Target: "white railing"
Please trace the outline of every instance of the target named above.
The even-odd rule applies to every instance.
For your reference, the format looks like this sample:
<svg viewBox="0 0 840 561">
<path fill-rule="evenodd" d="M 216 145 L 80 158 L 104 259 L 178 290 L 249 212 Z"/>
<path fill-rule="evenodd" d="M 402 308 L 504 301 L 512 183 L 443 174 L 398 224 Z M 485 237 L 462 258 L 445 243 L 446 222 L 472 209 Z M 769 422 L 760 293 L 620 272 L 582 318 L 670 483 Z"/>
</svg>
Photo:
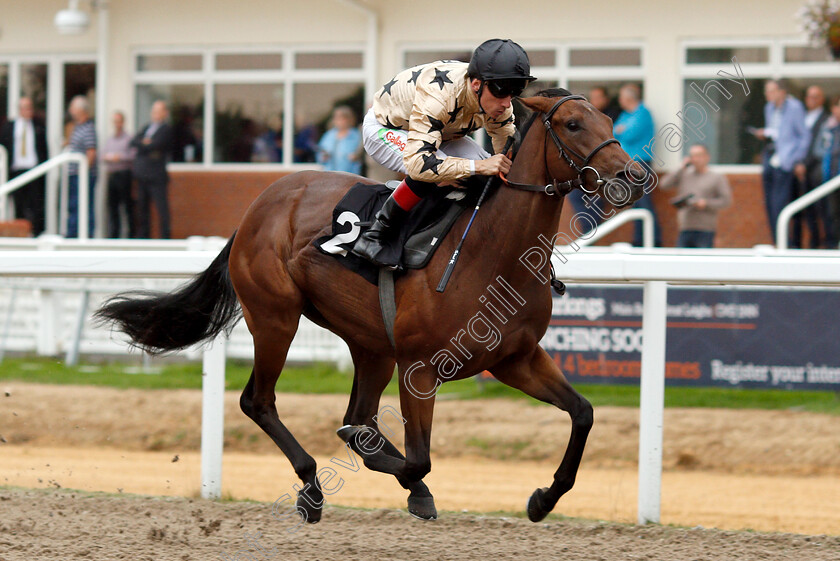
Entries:
<svg viewBox="0 0 840 561">
<path fill-rule="evenodd" d="M 776 225 L 776 239 L 777 247 L 783 250 L 788 249 L 788 225 L 793 216 L 800 211 L 840 188 L 840 174 L 822 184 L 818 187 L 791 202 L 783 208 L 778 217 Z"/>
<path fill-rule="evenodd" d="M 78 191 L 77 195 L 78 207 L 78 239 L 85 240 L 89 238 L 88 226 L 89 220 L 89 165 L 86 155 L 77 153 L 64 153 L 50 159 L 15 178 L 8 182 L 0 183 L 0 220 L 8 219 L 8 196 L 14 191 L 26 185 L 33 180 L 45 175 L 49 172 L 66 164 L 75 163 L 79 165 L 78 174 Z M 47 209 L 47 223 L 50 228 L 59 222 L 56 217 L 57 211 L 54 205 L 49 205 Z M 47 200 L 57 200 L 58 196 L 54 193 L 48 193 Z M 56 234 L 56 230 L 48 233 Z M 67 200 L 66 195 L 63 200 Z"/>
<path fill-rule="evenodd" d="M 627 223 L 640 220 L 642 223 L 643 247 L 650 248 L 654 246 L 654 226 L 653 215 L 649 210 L 640 208 L 636 209 L 628 209 L 619 213 L 614 217 L 609 219 L 598 225 L 594 232 L 590 237 L 577 239 L 574 243 L 580 247 L 588 246 L 601 239 Z"/>
<path fill-rule="evenodd" d="M 0 325 L 9 327 L 0 330 L 0 361 L 4 352 L 36 352 L 41 355 L 52 356 L 65 352 L 67 364 L 73 364 L 81 353 L 97 355 L 125 355 L 129 350 L 121 337 L 106 330 L 96 329 L 90 318 L 90 312 L 98 307 L 104 299 L 120 291 L 139 289 L 169 291 L 185 280 L 179 271 L 152 279 L 146 272 L 128 278 L 92 279 L 76 274 L 71 270 L 62 279 L 49 276 L 0 278 Z M 83 250 L 86 255 L 95 260 L 109 259 L 116 253 L 129 260 L 136 251 L 158 251 L 166 253 L 173 262 L 187 251 L 218 253 L 228 240 L 217 237 L 191 237 L 185 240 L 65 239 L 58 236 L 43 235 L 38 238 L 0 238 L 0 253 L 13 250 L 16 254 L 46 252 L 60 253 Z M 336 336 L 303 318 L 300 323 L 296 336 L 288 354 L 288 362 L 309 362 L 320 361 L 334 363 L 343 371 L 352 364 L 346 345 Z M 227 357 L 250 360 L 253 356 L 253 341 L 243 321 L 232 329 L 227 346 Z M 198 359 L 198 349 L 190 349 L 183 355 L 189 360 Z"/>
<path fill-rule="evenodd" d="M 554 265 L 560 278 L 567 282 L 644 283 L 640 418 L 638 519 L 640 523 L 660 521 L 663 415 L 664 404 L 666 319 L 668 283 L 701 284 L 755 284 L 785 286 L 840 286 L 840 257 L 834 252 L 814 252 L 767 250 L 755 251 L 750 254 L 701 250 L 695 253 L 662 249 L 627 249 L 621 252 L 610 252 L 600 248 L 589 248 L 573 255 L 564 263 L 554 256 Z M 138 278 L 187 276 L 204 270 L 216 255 L 217 251 L 138 251 L 129 253 L 108 251 L 92 252 L 69 250 L 65 251 L 0 251 L 0 277 L 71 277 L 75 278 L 120 277 Z M 202 497 L 219 497 L 221 489 L 221 449 L 223 418 L 224 358 L 223 340 L 217 340 L 205 353 L 205 375 L 203 379 L 202 449 Z"/>
<path fill-rule="evenodd" d="M 640 282 L 644 283 L 643 300 L 642 345 L 640 395 L 640 417 L 638 515 L 638 523 L 659 522 L 661 499 L 662 441 L 664 418 L 665 346 L 667 299 L 667 282 L 694 284 L 736 284 L 840 286 L 840 257 L 803 255 L 798 252 L 756 252 L 752 255 L 716 255 L 711 252 L 692 256 L 684 253 L 668 255 L 666 250 L 639 249 L 618 253 L 576 253 L 564 263 L 553 257 L 558 277 L 568 281 L 589 282 Z"/>
</svg>

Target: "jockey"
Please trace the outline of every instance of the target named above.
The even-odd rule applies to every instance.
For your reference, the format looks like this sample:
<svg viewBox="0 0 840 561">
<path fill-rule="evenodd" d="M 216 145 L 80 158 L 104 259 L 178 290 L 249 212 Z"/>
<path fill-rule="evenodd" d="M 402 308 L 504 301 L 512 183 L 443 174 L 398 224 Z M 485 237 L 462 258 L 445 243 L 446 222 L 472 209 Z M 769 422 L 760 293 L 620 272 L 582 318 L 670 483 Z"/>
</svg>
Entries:
<svg viewBox="0 0 840 561">
<path fill-rule="evenodd" d="M 516 43 L 510 40 L 492 39 L 481 44 L 474 52 L 469 64 L 456 61 L 439 61 L 403 70 L 378 90 L 363 123 L 363 142 L 366 151 L 376 162 L 391 170 L 406 174 L 406 178 L 392 193 L 376 216 L 376 221 L 356 242 L 352 252 L 381 266 L 395 266 L 397 263 L 384 263 L 377 258 L 384 242 L 394 236 L 408 212 L 439 184 L 458 186 L 457 182 L 473 175 L 489 176 L 508 172 L 512 162 L 501 151 L 506 141 L 515 131 L 511 99 L 520 94 L 534 77 L 530 75 L 530 64 L 526 52 Z M 492 156 L 467 135 L 483 126 L 490 135 L 496 155 Z"/>
</svg>

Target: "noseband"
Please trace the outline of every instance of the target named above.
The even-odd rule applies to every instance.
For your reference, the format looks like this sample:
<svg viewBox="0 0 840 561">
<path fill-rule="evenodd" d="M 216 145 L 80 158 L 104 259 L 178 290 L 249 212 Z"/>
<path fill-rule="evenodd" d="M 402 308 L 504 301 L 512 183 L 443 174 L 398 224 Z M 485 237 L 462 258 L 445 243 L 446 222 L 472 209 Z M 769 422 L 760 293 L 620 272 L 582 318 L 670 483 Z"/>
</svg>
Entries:
<svg viewBox="0 0 840 561">
<path fill-rule="evenodd" d="M 571 100 L 587 100 L 583 95 L 570 95 L 561 98 L 554 104 L 550 110 L 542 115 L 541 119 L 547 131 L 547 137 L 551 138 L 558 151 L 560 158 L 573 170 L 578 174 L 578 178 L 560 183 L 555 179 L 549 184 L 543 186 L 524 184 L 512 182 L 502 177 L 505 184 L 517 189 L 538 192 L 543 192 L 549 195 L 554 195 L 558 194 L 565 195 L 574 189 L 585 185 L 585 171 L 590 170 L 596 174 L 596 184 L 600 185 L 604 183 L 596 169 L 589 165 L 594 156 L 603 148 L 613 143 L 620 143 L 617 139 L 611 138 L 604 141 L 594 148 L 588 155 L 584 156 L 566 144 L 559 136 L 551 125 L 551 119 L 560 106 Z M 569 154 L 581 161 L 583 165 L 578 165 Z M 546 149 L 546 172 L 548 169 L 548 155 Z"/>
</svg>

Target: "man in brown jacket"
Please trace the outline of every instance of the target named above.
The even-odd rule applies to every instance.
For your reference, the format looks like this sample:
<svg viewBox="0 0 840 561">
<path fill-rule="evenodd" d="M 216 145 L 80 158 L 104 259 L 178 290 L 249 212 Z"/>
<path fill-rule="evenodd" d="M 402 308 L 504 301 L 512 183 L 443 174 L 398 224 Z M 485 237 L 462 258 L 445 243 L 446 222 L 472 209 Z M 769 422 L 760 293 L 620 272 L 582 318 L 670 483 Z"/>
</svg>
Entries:
<svg viewBox="0 0 840 561">
<path fill-rule="evenodd" d="M 363 123 L 363 141 L 365 149 L 374 160 L 387 168 L 408 175 L 384 204 L 371 228 L 359 238 L 352 252 L 379 265 L 395 266 L 378 258 L 383 242 L 396 234 L 397 226 L 414 206 L 440 184 L 457 185 L 458 181 L 474 175 L 489 176 L 509 172 L 511 162 L 501 151 L 506 141 L 515 131 L 511 100 L 520 94 L 529 82 L 535 79 L 530 73 L 530 65 L 526 52 L 511 40 L 494 39 L 485 42 L 476 49 L 469 64 L 456 61 L 439 61 L 407 69 L 396 75 L 375 94 L 373 104 Z M 467 135 L 483 126 L 491 138 L 497 155 L 491 156 Z"/>
<path fill-rule="evenodd" d="M 710 156 L 707 147 L 699 143 L 691 147 L 679 170 L 667 176 L 659 186 L 664 189 L 678 188 L 678 193 L 673 202 L 678 208 L 678 217 L 679 235 L 677 247 L 688 248 L 713 248 L 718 211 L 731 205 L 732 198 L 730 186 L 725 176 L 708 170 Z"/>
</svg>

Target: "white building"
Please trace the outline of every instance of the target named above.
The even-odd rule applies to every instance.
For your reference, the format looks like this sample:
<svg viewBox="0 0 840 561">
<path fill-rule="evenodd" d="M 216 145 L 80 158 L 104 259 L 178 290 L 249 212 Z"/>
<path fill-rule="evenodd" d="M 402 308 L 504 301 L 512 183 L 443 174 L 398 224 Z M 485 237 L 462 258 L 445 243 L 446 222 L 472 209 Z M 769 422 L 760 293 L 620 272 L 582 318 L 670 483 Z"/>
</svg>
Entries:
<svg viewBox="0 0 840 561">
<path fill-rule="evenodd" d="M 196 144 L 177 157 L 221 170 L 222 162 L 276 159 L 276 154 L 247 153 L 247 146 L 238 148 L 234 141 L 263 133 L 270 125 L 279 130 L 279 119 L 302 126 L 323 121 L 336 101 L 363 95 L 358 88 L 367 87 L 364 99 L 401 68 L 432 59 L 465 57 L 480 42 L 493 36 L 514 38 L 530 52 L 535 74 L 546 84 L 556 84 L 584 94 L 595 83 L 614 89 L 624 81 L 640 82 L 658 127 L 673 121 L 685 102 L 697 97 L 688 86 L 693 81 L 701 85 L 722 70 L 733 72 L 732 56 L 737 57 L 751 93 L 723 100 L 705 128 L 716 162 L 731 164 L 753 163 L 756 149 L 743 129 L 747 124 L 761 126 L 762 80 L 771 77 L 791 77 L 794 92 L 811 83 L 823 84 L 830 93 L 840 93 L 840 65 L 828 59 L 824 48 L 810 48 L 793 17 L 802 0 L 681 3 L 656 0 L 645 2 L 569 1 L 479 2 L 388 2 L 381 0 L 238 1 L 199 0 L 81 0 L 75 3 L 90 16 L 90 27 L 80 35 L 61 35 L 54 24 L 55 13 L 68 7 L 67 0 L 0 0 L 0 119 L 16 114 L 16 100 L 23 94 L 33 96 L 47 123 L 53 153 L 60 149 L 66 105 L 72 94 L 92 92 L 97 84 L 104 89 L 97 111 L 124 110 L 133 129 L 145 122 L 151 101 L 162 97 L 173 103 L 175 121 L 186 121 L 183 145 Z M 295 129 L 284 127 L 282 163 L 292 164 Z M 680 156 L 661 150 L 661 160 L 672 166 Z"/>
</svg>

